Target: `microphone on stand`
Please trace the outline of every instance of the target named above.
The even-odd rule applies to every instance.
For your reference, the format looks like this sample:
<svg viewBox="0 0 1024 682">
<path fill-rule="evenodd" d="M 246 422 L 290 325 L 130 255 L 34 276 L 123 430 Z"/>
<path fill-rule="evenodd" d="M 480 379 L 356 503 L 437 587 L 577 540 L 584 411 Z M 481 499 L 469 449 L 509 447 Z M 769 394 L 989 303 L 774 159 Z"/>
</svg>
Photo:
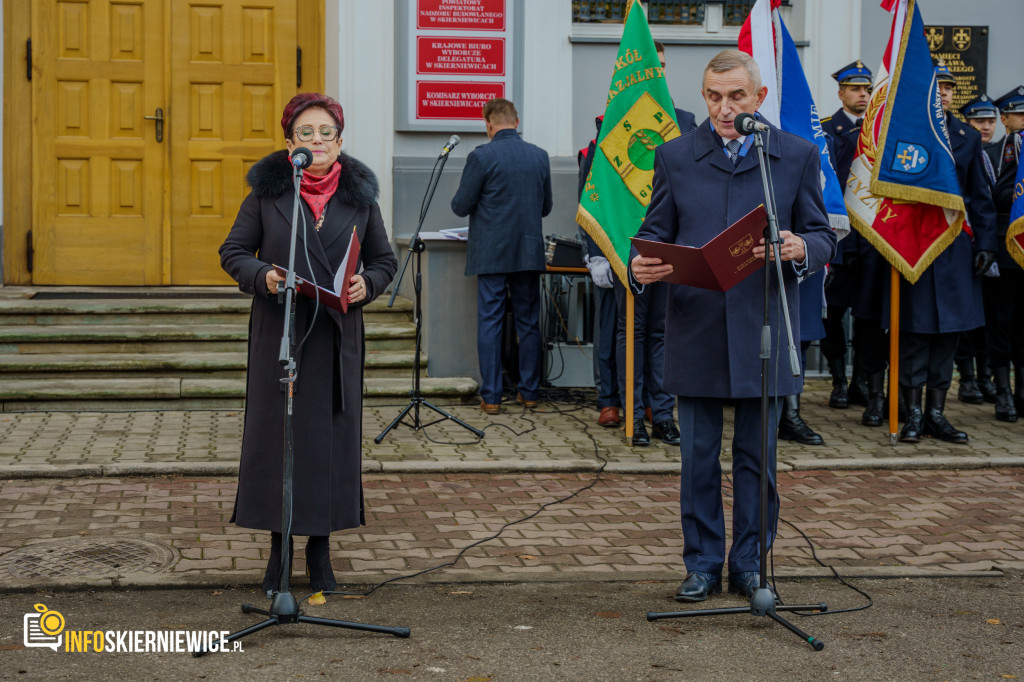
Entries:
<svg viewBox="0 0 1024 682">
<path fill-rule="evenodd" d="M 755 132 L 768 132 L 770 129 L 768 125 L 758 120 L 753 114 L 747 113 L 741 113 L 734 118 L 734 126 L 737 131 L 745 135 Z"/>
<path fill-rule="evenodd" d="M 290 161 L 293 166 L 299 169 L 304 169 L 309 167 L 313 161 L 313 157 L 312 153 L 308 148 L 302 147 L 294 148 L 290 155 Z"/>
<path fill-rule="evenodd" d="M 458 135 L 453 134 L 449 139 L 443 148 L 438 158 L 442 158 L 448 155 L 454 147 L 458 145 L 461 140 Z"/>
</svg>

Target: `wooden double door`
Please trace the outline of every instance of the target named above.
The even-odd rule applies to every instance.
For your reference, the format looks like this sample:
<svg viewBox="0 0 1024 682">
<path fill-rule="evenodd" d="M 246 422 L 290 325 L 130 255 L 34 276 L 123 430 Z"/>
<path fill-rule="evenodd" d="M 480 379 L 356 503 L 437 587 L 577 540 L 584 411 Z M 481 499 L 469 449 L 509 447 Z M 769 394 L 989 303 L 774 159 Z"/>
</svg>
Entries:
<svg viewBox="0 0 1024 682">
<path fill-rule="evenodd" d="M 31 0 L 31 283 L 62 285 L 192 285 L 229 284 L 216 254 L 246 193 L 245 174 L 256 161 L 284 144 L 279 120 L 284 105 L 297 91 L 323 88 L 323 0 Z M 300 11 L 307 43 L 301 46 L 297 29 Z"/>
</svg>

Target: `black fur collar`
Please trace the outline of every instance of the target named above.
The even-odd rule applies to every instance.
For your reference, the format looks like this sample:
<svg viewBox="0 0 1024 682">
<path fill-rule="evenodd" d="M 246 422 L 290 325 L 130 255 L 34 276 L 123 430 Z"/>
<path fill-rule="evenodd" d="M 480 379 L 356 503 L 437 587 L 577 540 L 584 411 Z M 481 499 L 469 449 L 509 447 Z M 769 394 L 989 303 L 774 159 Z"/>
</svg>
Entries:
<svg viewBox="0 0 1024 682">
<path fill-rule="evenodd" d="M 346 204 L 358 208 L 365 208 L 374 204 L 379 192 L 379 186 L 375 174 L 363 163 L 341 152 L 338 158 L 342 167 L 336 195 Z M 292 173 L 286 150 L 279 150 L 263 158 L 252 167 L 247 175 L 247 182 L 257 196 L 262 197 L 275 198 L 288 192 L 292 186 Z"/>
</svg>

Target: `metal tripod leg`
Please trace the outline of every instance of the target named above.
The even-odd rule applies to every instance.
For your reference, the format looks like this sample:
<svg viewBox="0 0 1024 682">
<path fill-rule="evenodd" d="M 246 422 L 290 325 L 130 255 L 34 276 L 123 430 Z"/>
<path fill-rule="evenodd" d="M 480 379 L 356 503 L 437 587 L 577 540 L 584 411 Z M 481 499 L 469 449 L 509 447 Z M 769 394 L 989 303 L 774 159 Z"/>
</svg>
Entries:
<svg viewBox="0 0 1024 682">
<path fill-rule="evenodd" d="M 480 438 L 483 438 L 484 434 L 483 431 L 477 429 L 464 422 L 453 415 L 434 405 L 425 399 L 420 399 L 421 404 L 431 409 L 445 418 L 454 422 L 460 426 L 470 431 Z"/>
</svg>

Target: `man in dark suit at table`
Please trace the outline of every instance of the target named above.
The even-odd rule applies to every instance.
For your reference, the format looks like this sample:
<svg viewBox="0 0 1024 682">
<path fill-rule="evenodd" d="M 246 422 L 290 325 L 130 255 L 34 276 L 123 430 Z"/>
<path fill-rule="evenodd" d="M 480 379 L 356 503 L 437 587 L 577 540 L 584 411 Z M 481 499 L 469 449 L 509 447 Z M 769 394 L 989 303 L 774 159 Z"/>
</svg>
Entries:
<svg viewBox="0 0 1024 682">
<path fill-rule="evenodd" d="M 735 400 L 735 431 L 732 446 L 733 498 L 733 533 L 728 562 L 730 591 L 750 597 L 759 584 L 759 549 L 758 545 L 760 476 L 769 476 L 768 513 L 775 517 L 775 439 L 778 426 L 778 400 L 770 400 L 768 470 L 760 471 L 761 400 L 760 338 L 763 321 L 764 278 L 757 272 L 726 292 L 672 285 L 668 302 L 664 387 L 677 395 L 682 459 L 680 502 L 687 576 L 675 595 L 678 601 L 700 601 L 721 590 L 721 573 L 726 561 L 720 461 L 724 402 Z M 767 95 L 756 63 L 748 54 L 727 49 L 714 57 L 705 69 L 702 90 L 709 116 L 695 131 L 662 144 L 655 153 L 653 196 L 638 238 L 700 247 L 765 200 L 752 136 L 743 136 L 733 125 L 738 113 L 755 113 Z M 795 338 L 799 338 L 798 276 L 820 270 L 835 253 L 837 237 L 830 228 L 820 185 L 820 154 L 817 145 L 772 126 L 764 140 L 773 172 L 786 294 Z M 787 345 L 780 326 L 777 282 L 771 285 L 770 321 L 773 343 L 769 382 L 772 397 L 791 395 L 801 392 L 801 377 L 793 377 L 779 347 Z M 638 291 L 671 273 L 671 267 L 654 258 L 643 258 L 635 253 L 630 262 L 632 286 Z M 764 239 L 751 250 L 754 257 L 765 258 Z"/>
<path fill-rule="evenodd" d="M 490 142 L 474 149 L 468 156 L 458 189 L 451 203 L 452 211 L 459 217 L 469 216 L 469 229 L 466 276 L 478 276 L 478 319 L 477 340 L 481 379 L 481 407 L 488 414 L 499 413 L 502 394 L 501 338 L 507 289 L 512 304 L 519 347 L 519 393 L 516 400 L 531 408 L 537 405 L 541 367 L 541 341 L 539 325 L 539 273 L 545 269 L 542 217 L 550 213 L 553 201 L 548 154 L 543 149 L 522 140 L 515 131 L 519 122 L 514 103 L 497 97 L 486 103 L 482 112 Z"/>
</svg>

